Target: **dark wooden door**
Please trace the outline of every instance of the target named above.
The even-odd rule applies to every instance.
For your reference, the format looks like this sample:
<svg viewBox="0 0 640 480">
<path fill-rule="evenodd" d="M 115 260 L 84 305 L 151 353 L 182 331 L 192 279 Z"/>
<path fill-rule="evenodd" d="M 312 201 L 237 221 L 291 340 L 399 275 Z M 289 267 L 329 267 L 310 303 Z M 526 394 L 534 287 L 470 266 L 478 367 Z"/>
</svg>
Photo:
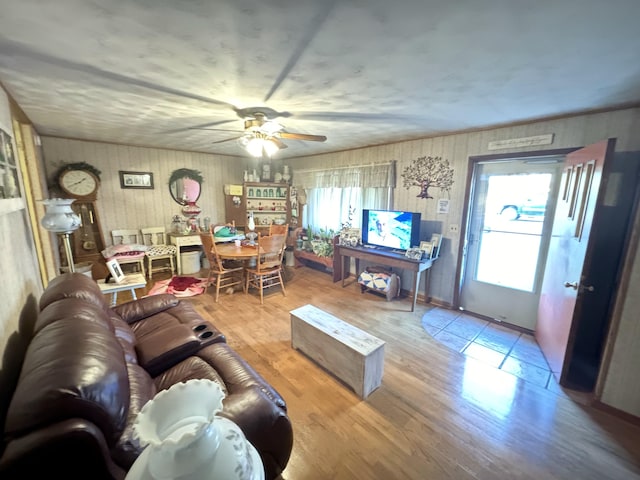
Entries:
<svg viewBox="0 0 640 480">
<path fill-rule="evenodd" d="M 560 187 L 553 228 L 541 292 L 535 336 L 555 376 L 562 385 L 566 384 L 569 365 L 573 352 L 580 319 L 583 313 L 585 295 L 603 295 L 603 292 L 594 292 L 592 286 L 587 283 L 587 273 L 593 260 L 594 250 L 591 236 L 606 162 L 613 155 L 615 140 L 609 139 L 586 147 L 567 155 Z"/>
</svg>

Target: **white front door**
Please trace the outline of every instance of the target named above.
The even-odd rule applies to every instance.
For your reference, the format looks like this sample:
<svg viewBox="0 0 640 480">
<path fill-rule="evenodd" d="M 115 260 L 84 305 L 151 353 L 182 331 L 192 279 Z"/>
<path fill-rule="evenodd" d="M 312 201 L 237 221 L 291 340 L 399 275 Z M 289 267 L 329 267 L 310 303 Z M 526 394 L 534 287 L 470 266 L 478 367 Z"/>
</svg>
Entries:
<svg viewBox="0 0 640 480">
<path fill-rule="evenodd" d="M 479 162 L 474 167 L 468 226 L 465 242 L 466 250 L 460 299 L 460 306 L 465 310 L 531 330 L 535 329 L 540 288 L 553 218 L 552 212 L 557 196 L 559 174 L 561 170 L 563 157 L 554 157 L 519 159 Z"/>
</svg>

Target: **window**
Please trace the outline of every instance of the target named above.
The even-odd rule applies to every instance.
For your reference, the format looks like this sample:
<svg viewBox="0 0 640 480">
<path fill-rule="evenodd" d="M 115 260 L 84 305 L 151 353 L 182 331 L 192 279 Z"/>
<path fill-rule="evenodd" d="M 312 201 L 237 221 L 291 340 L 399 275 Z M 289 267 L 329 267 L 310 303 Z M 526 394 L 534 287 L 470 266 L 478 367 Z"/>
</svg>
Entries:
<svg viewBox="0 0 640 480">
<path fill-rule="evenodd" d="M 305 207 L 303 227 L 311 226 L 313 230 L 331 230 L 338 231 L 344 223 L 348 221 L 350 208 L 354 210 L 352 217 L 352 227 L 360 227 L 362 208 L 390 209 L 392 205 L 392 190 L 395 185 L 395 161 L 390 163 L 343 167 L 336 167 L 332 169 L 302 170 L 295 172 L 294 184 L 299 188 L 304 188 L 307 193 L 307 203 Z"/>
<path fill-rule="evenodd" d="M 321 229 L 339 231 L 343 223 L 348 221 L 350 207 L 354 209 L 352 217 L 352 227 L 357 228 L 361 227 L 362 209 L 390 209 L 391 188 L 364 188 L 356 187 L 336 188 L 314 188 L 308 190 L 306 211 L 304 216 L 306 225 L 304 227 L 310 226 L 315 230 Z"/>
</svg>

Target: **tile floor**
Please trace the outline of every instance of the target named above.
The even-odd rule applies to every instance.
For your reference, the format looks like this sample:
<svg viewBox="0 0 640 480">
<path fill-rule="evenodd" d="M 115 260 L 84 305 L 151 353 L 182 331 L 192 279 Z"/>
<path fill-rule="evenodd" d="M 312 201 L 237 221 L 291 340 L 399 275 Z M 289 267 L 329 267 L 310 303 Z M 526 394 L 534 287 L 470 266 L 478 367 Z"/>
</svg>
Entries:
<svg viewBox="0 0 640 480">
<path fill-rule="evenodd" d="M 468 356 L 525 380 L 559 394 L 563 393 L 551 371 L 532 334 L 523 333 L 501 325 L 479 319 L 459 311 L 434 308 L 425 314 L 422 319 L 422 324 L 426 331 L 441 343 Z"/>
</svg>

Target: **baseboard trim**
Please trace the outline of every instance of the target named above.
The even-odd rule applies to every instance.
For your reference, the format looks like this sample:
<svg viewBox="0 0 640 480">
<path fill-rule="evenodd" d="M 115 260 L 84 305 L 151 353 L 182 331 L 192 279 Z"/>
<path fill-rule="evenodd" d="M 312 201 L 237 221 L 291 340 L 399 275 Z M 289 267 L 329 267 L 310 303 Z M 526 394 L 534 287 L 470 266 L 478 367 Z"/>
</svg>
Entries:
<svg viewBox="0 0 640 480">
<path fill-rule="evenodd" d="M 604 403 L 596 399 L 592 401 L 592 406 L 604 412 L 608 413 L 636 426 L 640 426 L 640 417 L 634 415 Z"/>
</svg>

